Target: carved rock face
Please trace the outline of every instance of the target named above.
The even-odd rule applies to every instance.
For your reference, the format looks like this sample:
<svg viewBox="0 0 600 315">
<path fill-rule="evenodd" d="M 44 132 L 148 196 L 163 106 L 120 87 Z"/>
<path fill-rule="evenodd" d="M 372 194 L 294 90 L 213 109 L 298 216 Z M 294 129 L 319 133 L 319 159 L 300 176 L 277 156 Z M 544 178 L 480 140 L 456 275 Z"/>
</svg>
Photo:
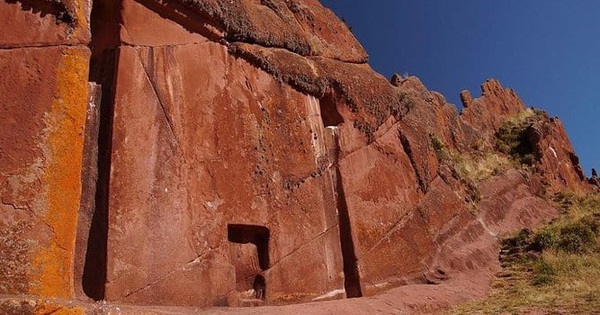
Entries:
<svg viewBox="0 0 600 315">
<path fill-rule="evenodd" d="M 320 295 L 329 288 L 338 289 L 341 285 L 336 216 L 331 194 L 325 196 L 324 189 L 331 186 L 322 122 L 308 117 L 319 117 L 317 100 L 281 85 L 243 61 L 235 61 L 220 44 L 206 43 L 179 47 L 125 48 L 120 49 L 113 131 L 109 209 L 107 300 L 142 303 L 151 299 L 156 302 L 193 305 L 203 299 L 212 305 L 235 289 L 234 266 L 228 256 L 227 224 L 251 224 L 269 227 L 270 232 L 269 265 L 264 275 L 268 284 L 268 296 L 274 300 L 296 292 L 306 295 Z M 181 281 L 209 281 L 212 285 L 199 287 L 180 286 Z M 306 267 L 307 275 L 292 272 Z M 148 286 L 148 279 L 158 279 L 156 285 Z M 292 268 L 296 261 L 302 259 L 303 265 Z M 153 248 L 164 248 L 156 253 Z"/>
<path fill-rule="evenodd" d="M 373 295 L 393 287 L 414 283 L 435 283 L 480 270 L 489 276 L 497 269 L 495 236 L 538 223 L 557 212 L 536 195 L 543 190 L 589 190 L 563 127 L 557 120 L 542 116 L 532 124 L 529 140 L 536 154 L 536 165 L 528 176 L 511 169 L 476 184 L 461 178 L 442 153 L 471 155 L 481 140 L 492 150 L 495 133 L 506 120 L 526 109 L 516 94 L 492 79 L 483 84 L 479 99 L 463 93 L 465 108 L 460 113 L 439 94 L 428 90 L 417 78 L 395 78 L 391 84 L 366 64 L 366 53 L 341 21 L 316 1 L 97 1 L 91 14 L 92 38 L 86 16 L 90 3 L 69 3 L 74 22 L 61 21 L 56 14 L 23 11 L 22 3 L 1 3 L 0 17 L 10 22 L 0 36 L 0 70 L 12 79 L 0 82 L 0 120 L 6 131 L 0 134 L 0 293 L 11 297 L 24 294 L 45 298 L 106 300 L 118 304 L 172 306 L 252 306 L 291 303 Z M 48 311 L 51 305 L 0 303 L 0 310 Z M 32 6 L 45 12 L 42 1 Z"/>
</svg>

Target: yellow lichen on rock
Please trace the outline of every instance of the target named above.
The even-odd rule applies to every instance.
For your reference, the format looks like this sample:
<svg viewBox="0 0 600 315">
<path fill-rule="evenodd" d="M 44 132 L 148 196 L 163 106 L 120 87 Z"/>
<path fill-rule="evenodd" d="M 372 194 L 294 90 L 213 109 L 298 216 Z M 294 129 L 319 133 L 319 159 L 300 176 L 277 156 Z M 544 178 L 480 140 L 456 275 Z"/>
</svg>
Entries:
<svg viewBox="0 0 600 315">
<path fill-rule="evenodd" d="M 46 164 L 44 180 L 48 192 L 47 201 L 47 210 L 43 219 L 46 225 L 52 229 L 53 237 L 48 245 L 40 248 L 36 251 L 32 260 L 34 267 L 34 273 L 31 280 L 32 286 L 30 292 L 39 296 L 69 298 L 73 295 L 73 257 L 75 242 L 77 220 L 81 190 L 81 171 L 84 127 L 87 103 L 87 84 L 89 52 L 86 48 L 66 48 L 56 73 L 57 81 L 56 90 L 51 110 L 46 116 L 48 160 Z"/>
<path fill-rule="evenodd" d="M 71 5 L 74 12 L 72 12 L 76 21 L 74 32 L 75 38 L 79 38 L 88 39 L 91 37 L 90 30 L 89 15 L 90 17 L 92 6 L 92 2 L 88 0 L 73 0 Z"/>
</svg>

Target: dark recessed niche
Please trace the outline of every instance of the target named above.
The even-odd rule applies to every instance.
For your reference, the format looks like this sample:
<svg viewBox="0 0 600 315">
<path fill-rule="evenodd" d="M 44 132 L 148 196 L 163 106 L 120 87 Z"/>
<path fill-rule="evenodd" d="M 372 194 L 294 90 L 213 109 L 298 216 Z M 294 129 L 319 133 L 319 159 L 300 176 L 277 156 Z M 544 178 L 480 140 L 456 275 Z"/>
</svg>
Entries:
<svg viewBox="0 0 600 315">
<path fill-rule="evenodd" d="M 269 229 L 263 226 L 236 224 L 228 224 L 228 242 L 243 244 L 251 243 L 255 245 L 257 250 L 258 255 L 259 265 L 262 270 L 265 270 L 269 268 L 269 240 L 270 234 Z"/>
<path fill-rule="evenodd" d="M 255 298 L 259 300 L 265 300 L 266 296 L 266 284 L 265 279 L 263 276 L 259 274 L 254 278 L 253 287 L 255 295 Z"/>
<path fill-rule="evenodd" d="M 339 112 L 337 108 L 336 103 L 332 95 L 327 95 L 319 100 L 321 116 L 323 123 L 324 127 L 337 126 L 344 122 L 343 118 Z"/>
</svg>

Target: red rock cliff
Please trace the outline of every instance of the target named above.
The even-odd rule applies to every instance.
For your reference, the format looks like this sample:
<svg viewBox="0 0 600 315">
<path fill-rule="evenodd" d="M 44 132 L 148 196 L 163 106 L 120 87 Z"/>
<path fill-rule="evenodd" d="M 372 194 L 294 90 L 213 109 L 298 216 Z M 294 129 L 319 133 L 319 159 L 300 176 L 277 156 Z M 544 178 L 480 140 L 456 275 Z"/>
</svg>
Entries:
<svg viewBox="0 0 600 315">
<path fill-rule="evenodd" d="M 368 67 L 365 51 L 341 21 L 316 1 L 256 1 L 100 0 L 93 3 L 26 1 L 0 3 L 5 32 L 0 35 L 0 69 L 12 79 L 0 82 L 3 131 L 0 135 L 0 206 L 2 230 L 0 237 L 0 294 L 10 298 L 1 308 L 39 313 L 56 306 L 13 302 L 20 295 L 81 301 L 102 300 L 117 304 L 172 306 L 243 306 L 291 303 L 373 295 L 390 288 L 412 283 L 437 283 L 466 271 L 496 269 L 497 237 L 552 217 L 557 211 L 541 197 L 561 190 L 591 190 L 560 121 L 527 109 L 515 92 L 490 79 L 482 85 L 482 96 L 473 100 L 469 92 L 461 93 L 464 109 L 460 112 L 440 94 L 427 90 L 417 78 L 394 77 L 391 83 Z M 65 310 L 83 313 L 90 303 Z M 489 171 L 489 163 L 501 162 Z"/>
</svg>

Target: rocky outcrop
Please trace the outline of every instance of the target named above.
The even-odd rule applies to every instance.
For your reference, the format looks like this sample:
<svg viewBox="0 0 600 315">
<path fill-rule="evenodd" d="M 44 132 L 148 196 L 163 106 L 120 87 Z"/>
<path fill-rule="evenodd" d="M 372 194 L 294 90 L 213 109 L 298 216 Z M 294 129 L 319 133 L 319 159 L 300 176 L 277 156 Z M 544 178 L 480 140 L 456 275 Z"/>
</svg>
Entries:
<svg viewBox="0 0 600 315">
<path fill-rule="evenodd" d="M 90 300 L 104 300 L 113 305 L 145 305 L 186 307 L 274 305 L 375 295 L 398 286 L 445 283 L 468 273 L 484 272 L 488 276 L 497 270 L 497 238 L 554 216 L 557 212 L 542 196 L 563 190 L 590 190 L 564 129 L 558 120 L 538 112 L 518 121 L 517 135 L 509 138 L 528 148 L 528 167 L 512 166 L 494 171 L 485 179 L 474 179 L 458 171 L 457 161 L 491 154 L 509 159 L 512 151 L 498 152 L 499 132 L 527 110 L 516 94 L 493 79 L 484 82 L 480 98 L 461 92 L 464 108 L 460 112 L 439 93 L 430 91 L 415 77 L 394 76 L 391 83 L 368 66 L 365 52 L 344 24 L 316 1 L 202 1 L 104 0 L 95 2 L 88 19 L 89 3 L 68 3 L 58 14 L 47 10 L 45 1 L 32 2 L 33 11 L 23 10 L 23 3 L 0 3 L 5 20 L 14 21 L 0 37 L 0 66 L 14 78 L 0 82 L 2 121 L 10 132 L 0 134 L 0 214 L 3 231 L 0 235 L 0 293 L 8 298 L 0 302 L 0 311 L 37 313 L 64 306 L 37 302 L 54 298 L 81 303 L 62 309 L 66 312 L 98 311 Z M 25 294 L 41 301 L 19 302 Z M 67 13 L 77 18 L 65 21 Z"/>
<path fill-rule="evenodd" d="M 598 173 L 597 173 L 596 169 L 592 169 L 592 175 L 590 179 L 588 180 L 591 185 L 596 186 L 596 192 L 600 187 L 600 177 L 598 177 Z"/>
<path fill-rule="evenodd" d="M 473 100 L 469 91 L 463 91 L 460 95 L 464 109 L 461 113 L 461 117 L 463 121 L 471 126 L 480 133 L 492 132 L 498 129 L 506 117 L 512 116 L 525 109 L 525 106 L 516 94 L 513 89 L 504 89 L 497 80 L 492 80 L 487 81 L 481 85 L 482 96 Z"/>
<path fill-rule="evenodd" d="M 542 114 L 542 118 L 534 122 L 527 131 L 527 136 L 532 146 L 537 162 L 535 165 L 538 173 L 543 175 L 550 190 L 555 192 L 563 190 L 567 188 L 578 191 L 587 190 L 585 174 L 579 164 L 579 159 L 571 145 L 563 125 L 557 118 L 552 118 Z"/>
</svg>

